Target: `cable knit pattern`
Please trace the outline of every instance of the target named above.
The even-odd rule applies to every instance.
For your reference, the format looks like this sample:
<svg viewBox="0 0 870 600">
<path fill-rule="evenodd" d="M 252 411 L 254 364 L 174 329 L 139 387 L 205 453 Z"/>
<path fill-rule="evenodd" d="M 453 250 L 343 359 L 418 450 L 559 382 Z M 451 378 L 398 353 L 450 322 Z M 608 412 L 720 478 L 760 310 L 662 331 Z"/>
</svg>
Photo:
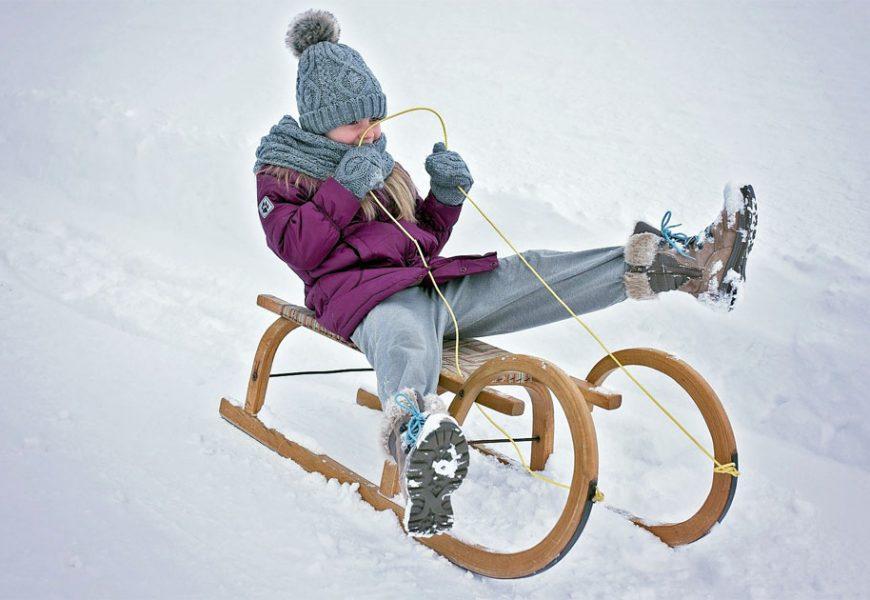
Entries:
<svg viewBox="0 0 870 600">
<path fill-rule="evenodd" d="M 362 199 L 370 190 L 383 188 L 384 184 L 383 160 L 380 152 L 369 144 L 358 147 L 354 147 L 345 154 L 336 169 L 334 178 L 358 198 Z"/>
<path fill-rule="evenodd" d="M 322 134 L 334 128 L 360 119 L 384 117 L 387 113 L 387 101 L 379 83 L 358 52 L 345 44 L 325 40 L 309 46 L 300 55 L 297 75 L 296 96 L 301 126 L 307 131 Z"/>
<path fill-rule="evenodd" d="M 256 151 L 256 161 L 253 169 L 255 173 L 266 164 L 291 168 L 320 180 L 324 180 L 335 174 L 337 167 L 346 154 L 357 146 L 337 142 L 325 136 L 304 131 L 292 116 L 286 114 L 262 139 Z M 394 165 L 394 159 L 386 150 L 387 136 L 383 133 L 370 144 L 364 145 L 380 153 L 381 166 L 385 177 L 391 173 Z"/>
<path fill-rule="evenodd" d="M 457 152 L 448 150 L 442 141 L 433 146 L 433 153 L 428 156 L 425 162 L 425 168 L 430 177 L 430 187 L 437 200 L 445 204 L 454 206 L 462 204 L 465 197 L 456 187 L 461 186 L 467 193 L 471 188 L 474 182 L 467 165 Z"/>
</svg>

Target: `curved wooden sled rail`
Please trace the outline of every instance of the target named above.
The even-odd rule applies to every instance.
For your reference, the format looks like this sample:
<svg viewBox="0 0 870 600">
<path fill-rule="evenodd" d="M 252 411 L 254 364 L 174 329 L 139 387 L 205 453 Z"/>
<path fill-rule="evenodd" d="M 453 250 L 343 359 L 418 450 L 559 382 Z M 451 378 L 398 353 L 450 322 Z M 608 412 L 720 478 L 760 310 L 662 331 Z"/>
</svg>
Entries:
<svg viewBox="0 0 870 600">
<path fill-rule="evenodd" d="M 685 362 L 665 352 L 647 348 L 622 349 L 613 353 L 621 364 L 644 366 L 658 371 L 672 379 L 689 394 L 701 413 L 712 438 L 715 458 L 721 465 L 733 461 L 737 466 L 737 452 L 735 438 L 728 418 L 715 392 L 702 376 Z M 646 529 L 671 547 L 692 543 L 707 534 L 716 523 L 724 519 L 736 491 L 737 478 L 725 473 L 713 473 L 710 492 L 699 510 L 684 522 L 669 524 L 650 524 L 638 517 L 631 518 L 634 523 Z M 586 379 L 594 386 L 602 385 L 608 376 L 619 368 L 610 356 L 606 356 L 593 367 Z"/>
<path fill-rule="evenodd" d="M 618 408 L 620 395 L 596 389 L 618 366 L 607 356 L 594 366 L 585 380 L 570 377 L 556 365 L 532 356 L 506 353 L 483 363 L 456 389 L 449 410 L 459 423 L 463 423 L 475 401 L 490 404 L 509 401 L 500 409 L 507 414 L 516 414 L 517 400 L 506 396 L 499 398 L 490 386 L 503 382 L 505 373 L 524 373 L 529 377 L 520 384 L 528 390 L 533 412 L 533 433 L 539 440 L 532 445 L 531 469 L 542 470 L 553 448 L 553 395 L 559 401 L 569 425 L 574 462 L 571 483 L 563 510 L 554 526 L 540 541 L 521 551 L 504 553 L 462 541 L 448 534 L 416 539 L 458 565 L 470 571 L 493 578 L 520 578 L 543 572 L 563 558 L 580 536 L 591 511 L 598 477 L 598 455 L 596 435 L 590 412 L 593 404 L 609 409 Z M 342 483 L 357 484 L 360 496 L 377 510 L 392 510 L 401 522 L 404 508 L 392 500 L 398 489 L 398 475 L 393 463 L 385 462 L 380 485 L 375 484 L 324 454 L 317 454 L 264 425 L 257 416 L 264 403 L 275 352 L 286 336 L 301 324 L 284 315 L 273 322 L 261 338 L 255 357 L 243 409 L 225 398 L 221 401 L 220 414 L 233 425 L 285 458 L 291 459 L 307 471 L 319 473 Z M 647 366 L 668 375 L 689 393 L 701 412 L 712 435 L 716 459 L 722 463 L 737 461 L 736 447 L 729 421 L 715 393 L 703 378 L 688 365 L 666 353 L 650 349 L 627 349 L 614 353 L 622 364 Z M 734 494 L 737 479 L 725 474 L 714 474 L 710 494 L 696 514 L 680 524 L 652 525 L 635 516 L 632 521 L 650 531 L 671 546 L 689 543 L 705 535 L 726 513 Z M 512 462 L 491 451 L 504 462 Z"/>
</svg>

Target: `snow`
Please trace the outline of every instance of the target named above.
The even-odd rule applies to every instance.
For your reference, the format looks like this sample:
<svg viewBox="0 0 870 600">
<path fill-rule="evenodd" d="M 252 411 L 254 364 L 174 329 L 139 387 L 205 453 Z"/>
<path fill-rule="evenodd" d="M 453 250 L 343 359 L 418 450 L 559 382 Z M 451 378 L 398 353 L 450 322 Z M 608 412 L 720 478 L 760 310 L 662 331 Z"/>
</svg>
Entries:
<svg viewBox="0 0 870 600">
<path fill-rule="evenodd" d="M 609 395 L 619 393 L 615 390 L 611 389 L 604 386 L 590 386 L 590 391 L 603 394 Z"/>
<path fill-rule="evenodd" d="M 434 431 L 439 428 L 440 424 L 445 421 L 454 420 L 448 414 L 440 413 L 434 413 L 427 416 L 419 433 L 416 439 L 416 446 L 418 449 L 425 439 Z"/>
<path fill-rule="evenodd" d="M 518 597 L 859 597 L 865 594 L 870 407 L 864 400 L 870 343 L 866 304 L 870 283 L 866 158 L 870 136 L 870 9 L 866 3 L 593 3 L 454 2 L 438 4 L 330 2 L 342 26 L 342 41 L 359 50 L 380 79 L 392 112 L 423 104 L 442 112 L 452 148 L 464 156 L 476 178 L 471 196 L 520 248 L 577 249 L 623 243 L 637 218 L 654 222 L 669 208 L 688 231 L 701 230 L 721 208 L 725 181 L 750 181 L 757 194 L 761 219 L 744 289 L 733 313 L 711 311 L 684 294 L 667 294 L 655 302 L 626 303 L 583 317 L 611 348 L 656 347 L 683 358 L 709 379 L 729 413 L 739 445 L 741 477 L 729 515 L 694 545 L 671 550 L 619 514 L 624 509 L 654 522 L 685 518 L 701 504 L 709 485 L 710 463 L 617 371 L 603 385 L 624 394 L 620 410 L 594 412 L 605 506 L 596 506 L 581 538 L 561 564 L 534 578 L 503 582 L 470 576 L 404 535 L 393 514 L 376 512 L 349 486 L 306 472 L 227 424 L 217 415 L 220 396 L 243 399 L 254 350 L 272 316 L 255 306 L 256 293 L 269 292 L 301 304 L 302 284 L 265 248 L 251 168 L 258 140 L 283 113 L 295 114 L 295 61 L 283 47 L 284 27 L 299 8 L 283 2 L 185 3 L 6 3 L 0 23 L 0 340 L 0 598 L 191 597 Z M 264 415 L 270 425 L 377 482 L 383 462 L 377 444 L 379 413 L 354 404 L 356 388 L 376 389 L 371 372 L 275 379 Z M 529 547 L 556 522 L 565 493 L 473 451 L 469 476 L 453 497 L 457 537 L 505 550 Z M 509 350 L 541 357 L 582 378 L 602 352 L 572 319 L 486 340 Z M 275 370 L 366 367 L 364 356 L 309 332 L 292 332 L 276 357 Z M 425 188 L 423 160 L 442 133 L 434 116 L 419 111 L 385 125 L 391 152 Z M 444 254 L 510 251 L 470 205 L 466 207 Z M 703 421 L 676 385 L 645 368 L 633 371 L 707 445 Z M 556 450 L 544 474 L 562 482 L 572 475 L 565 422 L 557 407 Z M 468 438 L 493 437 L 493 429 L 473 410 L 466 426 Z M 527 436 L 532 416 L 496 418 L 513 436 Z"/>
<path fill-rule="evenodd" d="M 724 201 L 724 206 L 725 210 L 728 215 L 727 227 L 733 227 L 737 214 L 742 208 L 744 204 L 744 198 L 741 189 L 751 182 L 737 183 L 732 181 L 727 183 L 723 191 Z"/>
<path fill-rule="evenodd" d="M 451 455 L 450 459 L 435 461 L 432 463 L 434 471 L 440 475 L 445 476 L 450 478 L 454 477 L 457 468 L 459 464 L 459 456 L 454 446 L 451 446 L 449 450 Z"/>
</svg>

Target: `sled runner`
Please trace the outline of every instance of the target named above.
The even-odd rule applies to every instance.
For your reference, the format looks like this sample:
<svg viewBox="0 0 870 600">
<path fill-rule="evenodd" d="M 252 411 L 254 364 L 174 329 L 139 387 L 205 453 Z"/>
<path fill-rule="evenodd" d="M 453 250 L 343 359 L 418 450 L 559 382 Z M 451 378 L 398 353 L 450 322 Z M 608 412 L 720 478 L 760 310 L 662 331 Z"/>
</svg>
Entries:
<svg viewBox="0 0 870 600">
<path fill-rule="evenodd" d="M 558 366 L 536 357 L 510 353 L 478 340 L 464 338 L 460 344 L 460 363 L 468 378 L 461 378 L 452 367 L 453 342 L 445 342 L 438 392 L 455 394 L 448 411 L 462 425 L 474 402 L 511 417 L 523 414 L 527 403 L 495 389 L 499 385 L 523 386 L 528 394 L 532 415 L 531 440 L 531 470 L 543 470 L 553 449 L 554 398 L 560 403 L 570 429 L 574 466 L 565 505 L 557 522 L 544 538 L 521 552 L 498 552 L 459 540 L 447 533 L 417 540 L 468 571 L 495 578 L 517 578 L 537 574 L 559 562 L 579 538 L 592 508 L 597 489 L 598 455 L 595 428 L 589 411 L 595 406 L 612 411 L 621 405 L 621 395 L 599 387 L 618 366 L 609 355 L 597 363 L 584 379 L 569 376 Z M 328 456 L 312 452 L 273 429 L 267 428 L 256 416 L 263 406 L 276 350 L 287 335 L 301 326 L 357 350 L 356 346 L 320 326 L 311 311 L 268 295 L 259 295 L 257 304 L 279 316 L 263 334 L 255 356 L 243 408 L 223 397 L 219 410 L 223 418 L 280 455 L 293 460 L 309 472 L 315 471 L 344 483 L 357 483 L 360 496 L 377 510 L 391 510 L 402 520 L 403 507 L 392 499 L 400 490 L 395 464 L 386 461 L 379 484 L 372 483 Z M 736 442 L 727 416 L 714 390 L 691 366 L 671 355 L 655 349 L 633 348 L 612 353 L 624 365 L 637 365 L 654 369 L 671 378 L 688 393 L 702 415 L 711 435 L 716 461 L 737 464 Z M 709 493 L 700 508 L 684 522 L 654 525 L 631 515 L 631 520 L 673 547 L 697 541 L 725 517 L 736 489 L 736 476 L 714 471 Z M 377 396 L 361 389 L 357 393 L 357 403 L 380 410 Z M 478 450 L 495 455 L 501 462 L 514 462 L 482 444 L 474 444 Z"/>
</svg>

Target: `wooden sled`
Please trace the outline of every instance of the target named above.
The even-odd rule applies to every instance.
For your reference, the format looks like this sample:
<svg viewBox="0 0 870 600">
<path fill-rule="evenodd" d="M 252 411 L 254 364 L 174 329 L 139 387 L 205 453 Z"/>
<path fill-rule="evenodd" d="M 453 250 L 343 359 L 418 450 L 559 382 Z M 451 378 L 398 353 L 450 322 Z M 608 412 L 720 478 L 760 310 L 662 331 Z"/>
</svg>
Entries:
<svg viewBox="0 0 870 600">
<path fill-rule="evenodd" d="M 453 342 L 445 342 L 438 392 L 455 394 L 448 411 L 461 425 L 475 402 L 511 417 L 524 413 L 525 401 L 497 391 L 493 386 L 504 385 L 523 386 L 528 394 L 532 412 L 531 469 L 543 470 L 553 449 L 554 396 L 560 404 L 569 425 L 575 462 L 569 492 L 559 519 L 543 539 L 523 551 L 502 553 L 458 540 L 449 534 L 416 539 L 464 569 L 492 578 L 518 578 L 541 573 L 564 557 L 579 537 L 591 512 L 597 484 L 598 460 L 596 435 L 590 412 L 594 406 L 613 411 L 621 405 L 621 395 L 598 388 L 617 367 L 609 355 L 597 363 L 583 380 L 569 376 L 554 364 L 532 356 L 509 353 L 476 339 L 463 339 L 460 344 L 460 366 L 469 376 L 463 380 L 453 369 Z M 281 316 L 263 334 L 253 362 L 244 408 L 223 398 L 219 410 L 223 418 L 282 456 L 293 460 L 309 472 L 315 471 L 344 483 L 357 483 L 360 496 L 377 510 L 392 510 L 401 521 L 404 507 L 392 500 L 400 488 L 394 463 L 386 461 L 379 484 L 372 483 L 328 456 L 312 452 L 273 429 L 268 428 L 256 417 L 263 405 L 276 350 L 288 333 L 301 326 L 358 350 L 354 345 L 319 326 L 311 311 L 266 294 L 258 296 L 258 305 Z M 716 461 L 737 463 L 736 442 L 727 416 L 714 390 L 692 367 L 672 356 L 652 348 L 624 349 L 614 353 L 622 364 L 650 367 L 670 377 L 688 393 L 700 411 L 711 434 Z M 683 522 L 652 525 L 633 515 L 630 519 L 672 547 L 690 543 L 704 536 L 727 512 L 735 492 L 737 478 L 721 473 L 712 473 L 711 491 L 696 513 Z M 378 397 L 361 389 L 357 393 L 357 403 L 379 409 Z M 477 449 L 497 456 L 503 462 L 513 462 L 488 448 L 476 445 Z"/>
</svg>

